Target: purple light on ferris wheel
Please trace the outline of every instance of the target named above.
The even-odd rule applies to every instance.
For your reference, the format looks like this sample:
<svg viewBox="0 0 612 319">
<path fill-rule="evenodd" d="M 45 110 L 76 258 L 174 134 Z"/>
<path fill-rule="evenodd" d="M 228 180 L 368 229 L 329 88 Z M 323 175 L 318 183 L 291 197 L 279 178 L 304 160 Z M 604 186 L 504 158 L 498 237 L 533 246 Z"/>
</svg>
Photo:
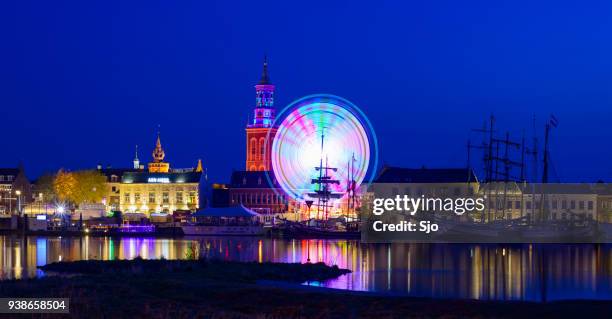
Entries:
<svg viewBox="0 0 612 319">
<path fill-rule="evenodd" d="M 358 187 L 363 181 L 372 162 L 371 155 L 376 152 L 375 136 L 370 124 L 357 107 L 345 100 L 337 97 L 326 95 L 317 95 L 304 98 L 294 103 L 283 112 L 279 118 L 283 118 L 278 127 L 272 146 L 272 168 L 276 179 L 281 187 L 287 194 L 295 199 L 306 199 L 309 193 L 315 192 L 318 186 L 312 183 L 312 179 L 320 176 L 316 168 L 322 166 L 332 167 L 337 169 L 326 171 L 330 178 L 341 182 L 329 185 L 331 193 L 346 194 L 348 186 Z M 349 183 L 349 176 L 354 181 Z"/>
</svg>

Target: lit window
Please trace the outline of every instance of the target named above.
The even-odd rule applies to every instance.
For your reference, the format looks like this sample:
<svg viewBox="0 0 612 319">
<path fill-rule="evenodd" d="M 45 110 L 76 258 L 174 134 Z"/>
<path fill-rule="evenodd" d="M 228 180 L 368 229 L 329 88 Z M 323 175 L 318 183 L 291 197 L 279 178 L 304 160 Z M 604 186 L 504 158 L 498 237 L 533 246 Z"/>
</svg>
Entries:
<svg viewBox="0 0 612 319">
<path fill-rule="evenodd" d="M 265 150 L 264 149 L 265 141 L 262 137 L 259 141 L 260 158 L 263 159 L 264 157 Z"/>
<path fill-rule="evenodd" d="M 162 195 L 162 203 L 167 204 L 169 203 L 169 193 L 167 192 L 163 192 Z"/>
<path fill-rule="evenodd" d="M 251 156 L 254 160 L 257 150 L 257 142 L 255 138 L 252 138 L 250 144 L 250 150 Z"/>
</svg>

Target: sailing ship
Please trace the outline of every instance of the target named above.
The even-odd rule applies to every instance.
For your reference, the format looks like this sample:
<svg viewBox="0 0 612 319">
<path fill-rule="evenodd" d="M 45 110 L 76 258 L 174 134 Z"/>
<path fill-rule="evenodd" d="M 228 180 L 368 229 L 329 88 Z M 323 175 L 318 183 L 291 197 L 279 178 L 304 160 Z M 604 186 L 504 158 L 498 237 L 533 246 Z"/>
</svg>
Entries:
<svg viewBox="0 0 612 319">
<path fill-rule="evenodd" d="M 352 224 L 348 224 L 346 220 L 330 218 L 330 210 L 334 208 L 334 202 L 345 196 L 353 197 L 353 204 L 355 200 L 354 198 L 355 184 L 354 179 L 350 171 L 350 163 L 349 166 L 349 177 L 347 181 L 347 192 L 342 192 L 334 191 L 333 185 L 340 185 L 340 181 L 332 176 L 329 172 L 337 172 L 339 168 L 330 166 L 328 157 L 324 155 L 325 137 L 324 128 L 321 134 L 321 154 L 318 166 L 314 167 L 317 176 L 311 179 L 310 183 L 315 186 L 313 191 L 305 193 L 306 197 L 305 204 L 307 205 L 309 213 L 309 219 L 305 222 L 284 221 L 283 228 L 285 234 L 294 237 L 322 237 L 332 238 L 336 237 L 349 238 L 356 238 L 360 237 L 359 229 Z M 310 210 L 313 205 L 316 207 L 316 218 L 310 219 Z M 351 161 L 356 161 L 353 154 Z"/>
<path fill-rule="evenodd" d="M 502 215 L 498 214 L 498 207 L 490 202 L 481 214 L 479 222 L 474 222 L 452 227 L 450 232 L 468 236 L 475 234 L 488 234 L 487 238 L 498 241 L 513 242 L 543 242 L 592 241 L 596 236 L 595 222 L 578 218 L 571 218 L 567 221 L 559 220 L 552 216 L 548 205 L 551 193 L 555 195 L 554 184 L 548 184 L 550 179 L 549 173 L 551 165 L 549 150 L 549 141 L 551 130 L 557 127 L 558 121 L 552 114 L 545 126 L 543 152 L 541 166 L 543 170 L 541 174 L 541 183 L 527 183 L 526 156 L 533 156 L 532 175 L 532 180 L 538 179 L 539 154 L 537 138 L 534 137 L 532 146 L 527 147 L 524 136 L 521 143 L 511 141 L 508 133 L 502 138 L 498 138 L 494 135 L 496 131 L 494 125 L 495 119 L 492 115 L 489 122 L 484 125 L 482 129 L 472 130 L 481 133 L 485 133 L 485 137 L 481 145 L 472 145 L 468 139 L 468 169 L 470 161 L 470 149 L 483 149 L 483 156 L 485 175 L 482 189 L 484 195 L 502 203 Z M 511 218 L 512 214 L 506 215 L 507 204 L 509 200 L 507 195 L 515 189 L 519 189 L 521 208 L 521 216 L 517 218 Z M 509 155 L 509 149 L 515 149 L 520 151 L 521 156 L 519 161 L 512 160 Z M 512 171 L 517 168 L 521 170 L 519 176 L 511 176 Z M 524 203 L 529 203 L 531 207 L 524 208 Z"/>
</svg>

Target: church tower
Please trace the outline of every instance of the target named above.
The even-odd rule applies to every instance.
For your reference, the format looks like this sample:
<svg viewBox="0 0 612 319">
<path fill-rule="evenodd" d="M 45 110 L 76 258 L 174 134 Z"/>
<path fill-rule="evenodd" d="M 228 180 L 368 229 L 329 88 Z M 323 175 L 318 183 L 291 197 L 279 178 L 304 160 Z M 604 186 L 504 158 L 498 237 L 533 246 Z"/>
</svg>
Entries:
<svg viewBox="0 0 612 319">
<path fill-rule="evenodd" d="M 264 56 L 262 75 L 259 84 L 255 85 L 256 93 L 256 104 L 254 109 L 253 120 L 246 126 L 246 171 L 266 171 L 271 170 L 271 152 L 272 142 L 277 130 L 273 125 L 275 119 L 274 96 L 275 86 L 271 83 L 268 70 L 267 58 Z M 270 139 L 268 140 L 268 134 Z"/>
<path fill-rule="evenodd" d="M 159 132 L 158 133 L 156 145 L 152 153 L 153 160 L 154 161 L 148 164 L 148 168 L 149 172 L 154 173 L 168 173 L 170 168 L 170 164 L 163 161 L 165 157 L 165 153 L 163 150 L 161 143 Z"/>
</svg>

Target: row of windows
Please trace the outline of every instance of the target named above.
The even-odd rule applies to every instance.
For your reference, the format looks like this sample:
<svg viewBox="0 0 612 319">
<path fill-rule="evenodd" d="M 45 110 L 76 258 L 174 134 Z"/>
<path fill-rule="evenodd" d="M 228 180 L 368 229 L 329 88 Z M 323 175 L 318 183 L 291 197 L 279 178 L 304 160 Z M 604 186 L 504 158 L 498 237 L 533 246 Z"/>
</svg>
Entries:
<svg viewBox="0 0 612 319">
<path fill-rule="evenodd" d="M 262 185 L 264 183 L 264 179 L 261 177 L 259 177 L 257 181 L 257 182 L 258 185 Z M 245 177 L 243 177 L 242 182 L 243 185 L 247 185 L 247 178 Z M 272 182 L 273 185 L 278 185 L 277 181 L 275 178 Z M 250 166 L 254 169 L 256 167 L 254 166 Z M 260 167 L 263 168 L 263 166 Z"/>
<path fill-rule="evenodd" d="M 187 203 L 190 204 L 196 204 L 196 192 L 188 192 Z M 150 192 L 148 194 L 148 204 L 156 204 L 156 193 Z M 162 192 L 162 204 L 168 204 L 170 200 L 170 196 L 168 192 Z M 176 203 L 183 203 L 184 199 L 183 192 L 175 192 L 176 199 Z M 134 203 L 138 203 L 142 202 L 141 193 L 134 193 Z M 131 193 L 124 193 L 124 202 L 129 203 L 131 202 Z"/>
<path fill-rule="evenodd" d="M 570 213 L 562 212 L 556 213 L 558 212 L 554 212 L 549 216 L 554 220 L 559 220 L 557 219 L 565 220 L 569 219 L 573 220 L 577 218 L 586 218 L 590 220 L 594 219 L 594 215 L 591 213 L 583 214 L 579 215 Z M 505 215 L 505 218 L 508 219 L 518 218 L 519 216 L 518 215 L 512 216 L 514 215 L 509 213 Z M 530 221 L 532 217 L 531 213 L 526 213 L 524 216 Z"/>
<path fill-rule="evenodd" d="M 544 208 L 549 208 L 553 210 L 558 210 L 559 208 L 563 210 L 569 209 L 574 211 L 577 207 L 579 210 L 594 210 L 594 201 L 581 201 L 569 200 L 571 201 L 563 200 L 559 201 L 555 200 L 549 201 L 545 199 L 544 204 Z M 521 209 L 521 201 L 507 201 L 506 205 L 507 206 L 503 207 L 503 201 L 499 200 L 495 201 L 491 200 L 489 202 L 490 207 L 494 207 L 497 209 L 504 209 L 502 208 L 511 209 Z M 535 204 L 531 201 L 525 201 L 525 208 L 530 209 L 534 208 L 536 209 L 540 209 L 541 201 L 536 201 Z"/>
<path fill-rule="evenodd" d="M 14 176 L 12 175 L 0 175 L 0 181 L 12 181 L 14 180 Z"/>
<path fill-rule="evenodd" d="M 264 158 L 265 156 L 265 140 L 264 138 L 260 138 L 258 144 L 257 139 L 253 138 L 252 138 L 250 142 L 250 152 L 252 161 L 254 159 L 259 160 Z M 256 151 L 259 149 L 259 152 Z"/>
<path fill-rule="evenodd" d="M 255 204 L 285 204 L 286 200 L 285 196 L 276 194 L 250 193 L 252 194 L 236 194 L 232 196 L 232 203 Z"/>
<path fill-rule="evenodd" d="M 261 106 L 272 107 L 274 103 L 273 92 L 265 91 L 257 91 L 256 94 L 256 105 L 260 107 Z M 270 116 L 269 114 L 265 116 Z"/>
<path fill-rule="evenodd" d="M 612 208 L 612 200 L 606 201 L 607 200 L 603 200 L 602 202 L 601 200 L 601 208 L 605 209 Z"/>
</svg>

